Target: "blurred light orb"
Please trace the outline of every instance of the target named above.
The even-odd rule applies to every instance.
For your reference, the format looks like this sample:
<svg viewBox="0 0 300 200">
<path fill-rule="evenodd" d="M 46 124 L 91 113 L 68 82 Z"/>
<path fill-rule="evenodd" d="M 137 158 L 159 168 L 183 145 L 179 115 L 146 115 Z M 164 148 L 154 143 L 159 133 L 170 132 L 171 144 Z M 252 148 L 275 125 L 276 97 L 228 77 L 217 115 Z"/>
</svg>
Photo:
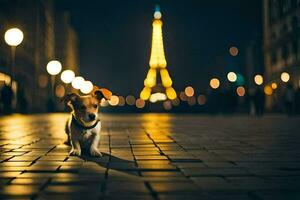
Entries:
<svg viewBox="0 0 300 200">
<path fill-rule="evenodd" d="M 193 95 L 192 97 L 189 97 L 187 101 L 188 105 L 190 106 L 194 106 L 196 103 L 196 99 Z"/>
<path fill-rule="evenodd" d="M 194 95 L 194 91 L 193 87 L 189 86 L 185 88 L 185 93 L 187 97 L 192 97 Z"/>
<path fill-rule="evenodd" d="M 220 83 L 219 79 L 215 78 L 212 78 L 210 81 L 210 85 L 212 89 L 216 89 L 219 88 L 220 84 Z"/>
<path fill-rule="evenodd" d="M 43 75 L 39 75 L 38 80 L 38 84 L 40 88 L 45 88 L 48 84 L 48 77 L 47 76 L 42 74 Z"/>
<path fill-rule="evenodd" d="M 166 90 L 166 94 L 168 99 L 173 100 L 177 98 L 177 94 L 173 87 L 167 87 Z"/>
<path fill-rule="evenodd" d="M 48 63 L 46 67 L 47 71 L 50 75 L 55 75 L 59 74 L 62 68 L 62 66 L 60 62 L 56 60 L 53 60 L 49 62 Z"/>
<path fill-rule="evenodd" d="M 172 104 L 172 105 L 177 106 L 180 104 L 180 100 L 177 98 L 173 99 L 175 100 L 171 100 Z"/>
<path fill-rule="evenodd" d="M 125 98 L 123 96 L 119 96 L 119 101 L 118 106 L 124 106 L 125 104 Z"/>
<path fill-rule="evenodd" d="M 71 83 L 75 76 L 75 73 L 71 70 L 64 70 L 61 74 L 61 78 L 62 82 L 66 83 L 67 84 Z"/>
<path fill-rule="evenodd" d="M 126 100 L 126 102 L 127 104 L 132 106 L 133 105 L 135 104 L 135 100 L 136 101 L 134 96 L 132 95 L 128 95 L 125 100 Z"/>
<path fill-rule="evenodd" d="M 112 106 L 117 106 L 119 102 L 119 97 L 114 95 L 112 95 L 110 100 L 108 100 L 109 104 Z"/>
<path fill-rule="evenodd" d="M 57 85 L 55 89 L 55 93 L 57 97 L 62 98 L 65 94 L 65 89 L 63 85 Z"/>
<path fill-rule="evenodd" d="M 93 85 L 91 81 L 84 81 L 81 86 L 80 89 L 80 91 L 84 94 L 88 94 L 92 91 L 94 86 Z"/>
<path fill-rule="evenodd" d="M 187 101 L 187 97 L 188 98 L 185 93 L 186 92 L 180 92 L 180 93 L 179 97 L 181 101 Z"/>
<path fill-rule="evenodd" d="M 204 105 L 206 102 L 206 96 L 204 95 L 199 95 L 197 99 L 199 105 Z"/>
<path fill-rule="evenodd" d="M 281 80 L 284 82 L 288 82 L 290 80 L 290 76 L 289 73 L 285 72 L 284 71 L 281 75 Z"/>
<path fill-rule="evenodd" d="M 229 72 L 227 75 L 227 79 L 231 82 L 235 82 L 237 80 L 237 76 L 236 73 L 232 72 Z"/>
<path fill-rule="evenodd" d="M 72 81 L 71 84 L 74 89 L 80 89 L 85 80 L 84 79 L 83 77 L 79 76 L 75 77 Z"/>
<path fill-rule="evenodd" d="M 278 86 L 277 83 L 273 82 L 271 85 L 271 87 L 273 90 L 277 89 Z"/>
<path fill-rule="evenodd" d="M 233 46 L 229 48 L 229 52 L 231 56 L 237 56 L 239 52 L 238 48 L 234 46 Z"/>
<path fill-rule="evenodd" d="M 158 92 L 158 93 L 151 94 L 150 99 L 149 99 L 151 103 L 154 103 L 160 101 L 165 101 L 167 98 L 167 96 L 163 93 Z"/>
<path fill-rule="evenodd" d="M 259 74 L 258 74 L 254 76 L 254 80 L 255 84 L 260 85 L 264 84 L 263 83 L 263 76 Z"/>
<path fill-rule="evenodd" d="M 100 106 L 105 107 L 109 105 L 108 101 L 106 100 L 104 99 L 106 98 L 102 98 L 100 104 Z"/>
<path fill-rule="evenodd" d="M 6 43 L 10 46 L 18 46 L 22 42 L 24 37 L 23 33 L 20 29 L 16 28 L 12 28 L 8 30 L 5 33 L 4 38 Z"/>
<path fill-rule="evenodd" d="M 264 88 L 264 93 L 269 96 L 272 95 L 273 91 L 272 87 L 268 85 L 267 84 Z"/>
<path fill-rule="evenodd" d="M 154 14 L 154 18 L 157 19 L 161 19 L 162 15 L 160 11 L 155 11 Z"/>
<path fill-rule="evenodd" d="M 243 86 L 239 86 L 238 88 L 237 86 L 236 92 L 238 96 L 243 97 L 245 94 L 245 88 Z"/>
<path fill-rule="evenodd" d="M 141 99 L 137 99 L 135 103 L 137 108 L 141 109 L 142 108 L 145 106 L 145 101 Z"/>
<path fill-rule="evenodd" d="M 172 109 L 172 105 L 171 101 L 168 100 L 168 101 L 163 102 L 163 106 L 165 110 L 171 110 Z"/>
</svg>

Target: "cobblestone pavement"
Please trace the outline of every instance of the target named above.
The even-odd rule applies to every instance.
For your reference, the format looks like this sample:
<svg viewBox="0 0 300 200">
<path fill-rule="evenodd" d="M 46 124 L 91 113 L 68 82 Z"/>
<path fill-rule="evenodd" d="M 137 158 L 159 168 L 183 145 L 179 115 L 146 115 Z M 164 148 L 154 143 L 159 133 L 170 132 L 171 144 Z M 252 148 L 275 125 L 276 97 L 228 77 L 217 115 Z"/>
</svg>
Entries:
<svg viewBox="0 0 300 200">
<path fill-rule="evenodd" d="M 66 138 L 64 129 L 66 114 L 53 114 L 51 115 L 36 115 L 28 116 L 16 115 L 0 118 L 0 199 L 161 199 L 166 199 L 241 200 L 255 200 L 300 199 L 300 118 L 289 118 L 282 116 L 269 116 L 262 118 L 256 118 L 243 116 L 235 117 L 217 117 L 190 115 L 166 115 L 162 114 L 132 115 L 102 115 L 103 126 L 100 150 L 104 154 L 102 158 L 80 157 L 68 157 L 70 147 L 63 144 Z"/>
</svg>

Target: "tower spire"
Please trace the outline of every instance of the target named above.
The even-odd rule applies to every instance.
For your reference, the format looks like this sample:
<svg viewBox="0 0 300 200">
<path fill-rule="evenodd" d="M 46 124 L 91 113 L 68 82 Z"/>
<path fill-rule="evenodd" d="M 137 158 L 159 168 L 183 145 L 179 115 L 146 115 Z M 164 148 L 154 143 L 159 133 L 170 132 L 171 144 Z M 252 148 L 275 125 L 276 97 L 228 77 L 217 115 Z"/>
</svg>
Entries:
<svg viewBox="0 0 300 200">
<path fill-rule="evenodd" d="M 172 86 L 172 81 L 168 72 L 166 68 L 167 66 L 167 62 L 165 56 L 163 41 L 162 29 L 163 23 L 161 19 L 162 15 L 158 4 L 155 8 L 154 17 L 152 24 L 153 29 L 152 36 L 152 42 L 150 59 L 149 64 L 150 68 L 144 81 L 144 87 L 140 94 L 140 98 L 144 100 L 150 100 L 151 102 L 162 101 L 168 99 L 172 100 L 176 98 L 177 94 Z M 157 73 L 160 73 L 161 83 L 157 83 Z"/>
</svg>

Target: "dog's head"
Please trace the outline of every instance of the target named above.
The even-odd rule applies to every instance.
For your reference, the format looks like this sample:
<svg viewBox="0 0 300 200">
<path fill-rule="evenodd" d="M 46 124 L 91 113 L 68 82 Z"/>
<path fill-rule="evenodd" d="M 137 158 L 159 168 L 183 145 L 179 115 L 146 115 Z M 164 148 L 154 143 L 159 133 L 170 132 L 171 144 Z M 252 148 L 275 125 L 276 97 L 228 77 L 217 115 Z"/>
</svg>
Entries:
<svg viewBox="0 0 300 200">
<path fill-rule="evenodd" d="M 74 115 L 77 120 L 84 125 L 89 126 L 93 124 L 97 121 L 99 109 L 102 98 L 109 100 L 112 94 L 109 90 L 102 88 L 95 87 L 92 92 L 88 95 L 81 96 L 77 94 L 73 93 L 66 95 L 63 100 L 67 106 L 68 105 L 72 110 Z"/>
</svg>

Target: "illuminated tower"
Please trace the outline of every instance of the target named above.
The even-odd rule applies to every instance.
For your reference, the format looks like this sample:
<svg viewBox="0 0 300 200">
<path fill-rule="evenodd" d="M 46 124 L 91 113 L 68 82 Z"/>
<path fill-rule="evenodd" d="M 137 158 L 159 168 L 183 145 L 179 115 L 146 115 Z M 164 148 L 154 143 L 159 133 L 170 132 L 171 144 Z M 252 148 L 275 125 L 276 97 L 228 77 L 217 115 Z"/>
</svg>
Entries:
<svg viewBox="0 0 300 200">
<path fill-rule="evenodd" d="M 161 19 L 162 15 L 158 6 L 157 6 L 155 10 L 153 23 L 152 24 L 153 28 L 151 54 L 149 64 L 150 68 L 144 81 L 144 87 L 140 94 L 140 98 L 144 100 L 149 100 L 152 102 L 163 101 L 167 99 L 173 100 L 178 96 L 172 86 L 172 81 L 168 72 L 167 67 L 166 69 L 167 63 L 165 57 L 163 42 L 162 31 L 162 27 L 163 23 Z M 156 81 L 159 79 L 156 74 L 160 74 L 160 81 Z"/>
</svg>

